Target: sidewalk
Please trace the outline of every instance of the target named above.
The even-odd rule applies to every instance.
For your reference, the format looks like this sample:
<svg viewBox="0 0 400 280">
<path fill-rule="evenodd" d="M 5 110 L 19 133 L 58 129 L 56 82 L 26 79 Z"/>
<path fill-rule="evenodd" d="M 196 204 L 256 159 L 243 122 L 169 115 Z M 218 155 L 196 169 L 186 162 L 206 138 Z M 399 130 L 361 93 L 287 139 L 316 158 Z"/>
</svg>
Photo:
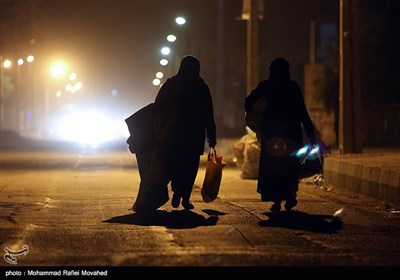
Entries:
<svg viewBox="0 0 400 280">
<path fill-rule="evenodd" d="M 345 188 L 358 193 L 397 204 L 400 204 L 400 150 L 392 149 L 379 150 L 365 149 L 363 153 L 359 154 L 346 154 L 344 155 L 334 154 L 326 156 L 324 162 L 324 184 L 331 184 L 336 186 Z"/>
<path fill-rule="evenodd" d="M 332 154 L 325 155 L 323 173 L 325 185 L 332 185 L 336 187 L 345 188 L 351 191 L 400 205 L 400 148 L 383 148 L 379 149 L 364 149 L 363 153 L 359 154 L 349 154 L 341 155 L 336 151 L 332 151 Z M 223 155 L 228 165 L 235 165 L 232 161 L 233 157 L 233 145 L 240 139 L 223 139 L 218 142 L 217 147 L 217 152 Z M 204 156 L 202 162 L 205 162 L 206 156 Z"/>
</svg>

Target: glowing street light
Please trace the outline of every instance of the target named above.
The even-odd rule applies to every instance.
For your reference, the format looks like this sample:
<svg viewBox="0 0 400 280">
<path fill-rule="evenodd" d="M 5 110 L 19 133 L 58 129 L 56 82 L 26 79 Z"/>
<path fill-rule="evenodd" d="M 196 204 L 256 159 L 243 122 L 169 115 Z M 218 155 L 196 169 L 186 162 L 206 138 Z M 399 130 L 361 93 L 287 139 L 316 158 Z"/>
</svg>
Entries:
<svg viewBox="0 0 400 280">
<path fill-rule="evenodd" d="M 77 76 L 76 73 L 71 73 L 69 76 L 69 78 L 71 81 L 75 80 Z"/>
<path fill-rule="evenodd" d="M 72 85 L 71 84 L 67 84 L 65 88 L 66 91 L 71 91 L 72 89 Z"/>
<path fill-rule="evenodd" d="M 82 82 L 77 82 L 77 83 L 73 85 L 70 91 L 72 92 L 70 93 L 74 93 L 78 91 L 82 88 L 83 85 Z"/>
<path fill-rule="evenodd" d="M 57 61 L 52 66 L 51 71 L 51 75 L 53 78 L 63 76 L 66 72 L 67 68 L 65 64 L 61 62 Z"/>
<path fill-rule="evenodd" d="M 184 25 L 186 23 L 186 19 L 180 16 L 176 18 L 175 21 L 178 25 Z"/>
<path fill-rule="evenodd" d="M 158 86 L 160 85 L 161 81 L 160 80 L 156 78 L 157 79 L 153 79 L 153 85 Z"/>
<path fill-rule="evenodd" d="M 8 60 L 5 60 L 3 64 L 4 68 L 10 68 L 12 64 L 12 62 L 11 61 L 7 59 Z"/>
<path fill-rule="evenodd" d="M 161 49 L 161 53 L 164 55 L 169 55 L 171 51 L 169 47 L 164 47 Z"/>
<path fill-rule="evenodd" d="M 81 89 L 83 85 L 82 82 L 77 82 L 74 87 L 74 90 L 77 91 Z"/>
<path fill-rule="evenodd" d="M 167 36 L 167 40 L 170 42 L 175 42 L 177 38 L 175 35 L 171 34 Z"/>
<path fill-rule="evenodd" d="M 156 78 L 160 79 L 165 75 L 161 72 L 157 72 L 156 74 Z"/>
<path fill-rule="evenodd" d="M 156 75 L 156 79 L 153 80 L 153 84 L 157 86 L 161 86 L 161 82 L 160 80 L 165 75 L 161 72 L 157 72 Z M 176 25 L 177 24 L 181 26 L 185 24 L 186 20 L 183 16 L 179 16 L 175 18 Z M 161 50 L 161 54 L 165 56 L 166 56 L 170 55 L 171 51 L 172 50 L 168 47 L 162 47 Z M 177 37 L 173 34 L 169 34 L 166 38 L 168 42 L 172 43 L 176 41 Z M 166 59 L 164 58 L 159 61 L 160 65 L 165 66 L 167 66 L 170 62 Z M 171 59 L 172 67 L 174 67 L 174 61 L 172 57 Z"/>
<path fill-rule="evenodd" d="M 33 55 L 29 55 L 26 59 L 28 63 L 29 62 L 30 63 L 34 61 L 34 59 L 35 59 Z"/>
<path fill-rule="evenodd" d="M 166 59 L 162 59 L 161 58 L 160 63 L 162 66 L 166 66 L 168 64 L 168 60 Z"/>
</svg>

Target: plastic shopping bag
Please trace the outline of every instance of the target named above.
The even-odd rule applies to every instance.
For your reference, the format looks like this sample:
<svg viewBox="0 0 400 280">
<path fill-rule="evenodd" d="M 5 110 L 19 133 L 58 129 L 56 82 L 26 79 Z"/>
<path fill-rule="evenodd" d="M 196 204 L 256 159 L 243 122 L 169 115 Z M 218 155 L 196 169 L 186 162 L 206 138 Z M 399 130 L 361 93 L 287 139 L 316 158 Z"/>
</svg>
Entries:
<svg viewBox="0 0 400 280">
<path fill-rule="evenodd" d="M 218 195 L 220 187 L 222 176 L 222 171 L 225 164 L 222 160 L 223 156 L 218 156 L 214 148 L 211 148 L 208 154 L 205 175 L 201 191 L 203 201 L 207 203 L 212 201 L 216 199 Z"/>
<path fill-rule="evenodd" d="M 320 145 L 315 145 L 308 144 L 302 148 L 298 151 L 297 151 L 296 155 L 299 159 L 299 179 L 310 177 L 314 175 L 323 173 L 323 156 L 320 150 Z"/>
</svg>

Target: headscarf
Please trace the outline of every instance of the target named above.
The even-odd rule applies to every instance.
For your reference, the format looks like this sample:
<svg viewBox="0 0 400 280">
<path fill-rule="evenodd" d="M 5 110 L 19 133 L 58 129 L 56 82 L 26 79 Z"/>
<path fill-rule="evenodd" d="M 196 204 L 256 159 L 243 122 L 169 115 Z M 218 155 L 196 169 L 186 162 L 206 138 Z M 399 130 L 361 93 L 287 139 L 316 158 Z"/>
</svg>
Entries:
<svg viewBox="0 0 400 280">
<path fill-rule="evenodd" d="M 197 78 L 199 77 L 200 69 L 200 63 L 198 59 L 193 56 L 187 56 L 182 59 L 179 70 L 177 74 L 177 76 L 188 78 Z"/>
<path fill-rule="evenodd" d="M 270 72 L 269 77 L 270 79 L 289 80 L 291 79 L 289 70 L 290 66 L 289 62 L 285 59 L 281 57 L 276 57 L 271 63 L 269 68 Z"/>
</svg>

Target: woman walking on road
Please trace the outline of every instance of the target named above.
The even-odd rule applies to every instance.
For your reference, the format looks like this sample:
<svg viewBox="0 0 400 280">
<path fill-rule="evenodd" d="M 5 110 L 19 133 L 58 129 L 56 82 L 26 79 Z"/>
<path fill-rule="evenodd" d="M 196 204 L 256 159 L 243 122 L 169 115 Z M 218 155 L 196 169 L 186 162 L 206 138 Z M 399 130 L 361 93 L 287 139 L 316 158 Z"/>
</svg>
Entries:
<svg viewBox="0 0 400 280">
<path fill-rule="evenodd" d="M 177 74 L 166 81 L 161 88 L 156 98 L 154 105 L 154 127 L 156 138 L 156 144 L 159 154 L 163 160 L 169 182 L 170 181 L 173 194 L 171 203 L 174 208 L 178 208 L 180 204 L 187 210 L 193 209 L 194 207 L 190 200 L 193 187 L 198 171 L 200 161 L 200 157 L 204 152 L 205 141 L 207 136 L 208 146 L 214 148 L 216 145 L 216 127 L 214 118 L 212 97 L 208 86 L 200 76 L 200 63 L 198 59 L 192 56 L 186 56 L 182 60 Z"/>
<path fill-rule="evenodd" d="M 261 200 L 274 202 L 269 211 L 275 212 L 281 210 L 281 201 L 286 200 L 285 209 L 289 210 L 297 205 L 297 200 L 299 165 L 298 159 L 293 154 L 303 146 L 302 126 L 303 127 L 310 142 L 314 144 L 315 140 L 315 130 L 305 105 L 301 91 L 297 83 L 291 80 L 289 69 L 289 63 L 285 58 L 278 57 L 271 62 L 269 69 L 270 71 L 269 78 L 260 82 L 256 88 L 245 98 L 245 111 L 248 113 L 254 111 L 260 113 L 262 122 L 260 131 L 258 133 L 261 147 L 257 188 L 257 192 L 261 194 Z"/>
</svg>

